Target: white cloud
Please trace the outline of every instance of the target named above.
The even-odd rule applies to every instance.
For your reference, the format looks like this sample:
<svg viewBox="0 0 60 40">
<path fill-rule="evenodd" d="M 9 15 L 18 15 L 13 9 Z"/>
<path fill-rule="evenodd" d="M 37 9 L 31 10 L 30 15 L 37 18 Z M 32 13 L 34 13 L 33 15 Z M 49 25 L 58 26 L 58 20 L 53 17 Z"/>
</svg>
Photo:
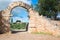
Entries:
<svg viewBox="0 0 60 40">
<path fill-rule="evenodd" d="M 21 1 L 29 5 L 31 5 L 31 0 L 0 0 L 0 10 L 2 10 L 6 8 L 7 6 L 8 8 L 8 5 L 12 2 L 17 1 Z"/>
<path fill-rule="evenodd" d="M 0 0 L 0 4 L 2 2 L 7 2 L 5 3 L 9 2 L 20 1 L 21 1 L 30 5 L 31 5 L 32 0 Z"/>
<path fill-rule="evenodd" d="M 31 0 L 27 1 L 29 0 L 11 0 L 12 2 L 15 1 L 21 1 L 30 5 L 31 5 Z"/>
<path fill-rule="evenodd" d="M 15 21 L 20 20 L 23 22 L 29 22 L 29 19 L 28 18 L 24 18 L 16 17 L 11 17 L 13 18 L 13 22 L 17 22 Z"/>
<path fill-rule="evenodd" d="M 17 17 L 11 17 L 13 18 L 13 22 L 16 22 L 18 20 L 23 20 L 21 18 Z"/>
<path fill-rule="evenodd" d="M 9 2 L 20 1 L 21 1 L 30 5 L 31 5 L 31 2 L 33 1 L 29 0 L 0 0 L 0 2 L 4 2 L 2 1 Z"/>
</svg>

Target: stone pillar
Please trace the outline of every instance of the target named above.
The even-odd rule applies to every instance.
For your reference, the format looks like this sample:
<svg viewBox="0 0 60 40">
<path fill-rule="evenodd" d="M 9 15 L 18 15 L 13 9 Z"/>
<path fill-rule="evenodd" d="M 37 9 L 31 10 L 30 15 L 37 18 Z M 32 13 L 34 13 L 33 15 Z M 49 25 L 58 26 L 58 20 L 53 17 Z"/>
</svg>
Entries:
<svg viewBox="0 0 60 40">
<path fill-rule="evenodd" d="M 9 19 L 10 19 L 9 15 L 6 11 L 2 11 L 1 15 L 2 17 L 0 23 L 1 23 L 0 28 L 0 33 L 6 33 L 10 31 L 10 26 Z"/>
<path fill-rule="evenodd" d="M 31 7 L 29 10 L 29 14 L 30 18 L 29 21 L 28 32 L 30 33 L 38 31 L 36 29 L 36 25 L 35 27 L 36 23 L 36 17 L 33 9 Z"/>
</svg>

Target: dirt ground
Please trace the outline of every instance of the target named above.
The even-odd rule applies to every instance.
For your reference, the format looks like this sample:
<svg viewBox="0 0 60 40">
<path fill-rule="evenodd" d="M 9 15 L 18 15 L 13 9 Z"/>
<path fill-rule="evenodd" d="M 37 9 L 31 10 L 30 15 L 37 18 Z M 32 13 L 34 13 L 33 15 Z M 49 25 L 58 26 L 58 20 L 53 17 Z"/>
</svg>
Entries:
<svg viewBox="0 0 60 40">
<path fill-rule="evenodd" d="M 30 34 L 26 32 L 17 32 L 19 33 L 9 34 L 0 34 L 0 40 L 60 40 L 60 37 L 56 37 L 49 35 L 36 34 Z"/>
</svg>

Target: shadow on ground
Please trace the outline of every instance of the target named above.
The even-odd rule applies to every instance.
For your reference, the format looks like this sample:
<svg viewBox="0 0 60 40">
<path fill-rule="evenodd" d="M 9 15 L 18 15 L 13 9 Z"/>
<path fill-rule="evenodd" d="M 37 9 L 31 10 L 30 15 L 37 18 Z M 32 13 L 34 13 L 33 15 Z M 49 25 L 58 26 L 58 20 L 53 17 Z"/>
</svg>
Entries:
<svg viewBox="0 0 60 40">
<path fill-rule="evenodd" d="M 23 32 L 27 32 L 29 30 L 23 29 L 21 30 L 11 30 L 12 35 L 13 34 Z"/>
</svg>

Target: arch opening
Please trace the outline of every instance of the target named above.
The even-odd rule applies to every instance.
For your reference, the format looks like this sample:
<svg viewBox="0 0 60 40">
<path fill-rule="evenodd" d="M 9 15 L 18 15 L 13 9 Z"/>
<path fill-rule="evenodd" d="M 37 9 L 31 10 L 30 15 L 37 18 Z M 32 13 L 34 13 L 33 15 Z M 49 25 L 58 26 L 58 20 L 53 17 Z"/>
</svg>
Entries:
<svg viewBox="0 0 60 40">
<path fill-rule="evenodd" d="M 10 18 L 10 27 L 12 32 L 17 31 L 23 32 L 24 31 L 28 31 L 29 19 L 29 15 L 27 9 L 24 8 L 19 6 L 17 6 L 13 8 L 10 12 L 12 15 Z"/>
</svg>

